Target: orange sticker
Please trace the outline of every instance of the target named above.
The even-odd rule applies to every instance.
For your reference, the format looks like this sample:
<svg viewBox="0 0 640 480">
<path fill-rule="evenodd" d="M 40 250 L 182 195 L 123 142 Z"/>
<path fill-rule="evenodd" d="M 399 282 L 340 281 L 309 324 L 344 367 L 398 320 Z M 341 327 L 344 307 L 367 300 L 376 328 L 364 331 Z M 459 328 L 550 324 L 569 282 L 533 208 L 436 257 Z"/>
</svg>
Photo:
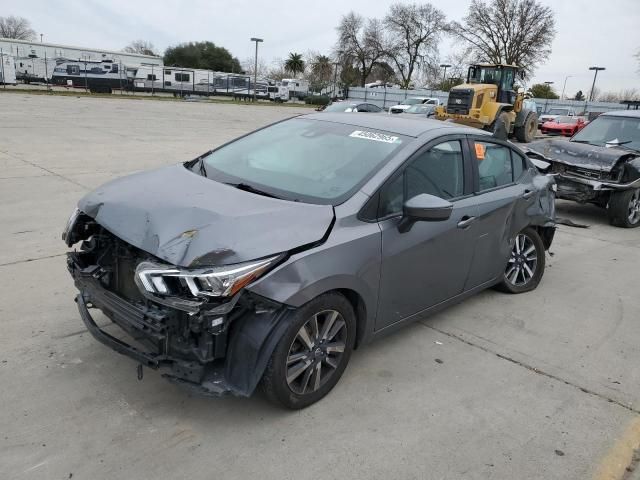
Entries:
<svg viewBox="0 0 640 480">
<path fill-rule="evenodd" d="M 486 149 L 484 145 L 480 143 L 474 143 L 476 156 L 479 161 L 483 160 L 485 157 L 485 151 Z"/>
</svg>

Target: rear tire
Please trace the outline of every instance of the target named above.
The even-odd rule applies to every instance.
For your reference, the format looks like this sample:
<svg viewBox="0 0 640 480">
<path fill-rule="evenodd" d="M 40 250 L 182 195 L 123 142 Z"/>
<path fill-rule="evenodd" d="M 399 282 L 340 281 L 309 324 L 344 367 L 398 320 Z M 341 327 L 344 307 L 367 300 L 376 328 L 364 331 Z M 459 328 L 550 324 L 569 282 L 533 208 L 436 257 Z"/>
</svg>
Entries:
<svg viewBox="0 0 640 480">
<path fill-rule="evenodd" d="M 299 409 L 304 408 L 318 401 L 328 394 L 338 382 L 346 367 L 355 344 L 356 326 L 356 317 L 351 303 L 341 294 L 332 292 L 317 297 L 293 312 L 287 329 L 276 347 L 262 377 L 262 388 L 269 400 L 290 409 Z"/>
<path fill-rule="evenodd" d="M 535 114 L 529 113 L 526 118 L 522 126 L 514 128 L 514 133 L 518 141 L 524 143 L 528 143 L 534 140 L 537 130 L 537 119 Z"/>
<path fill-rule="evenodd" d="M 544 273 L 545 265 L 545 249 L 543 241 L 537 231 L 531 227 L 527 227 L 516 235 L 509 260 L 504 272 L 502 282 L 495 287 L 503 292 L 515 294 L 522 293 L 534 290 L 540 282 Z"/>
<path fill-rule="evenodd" d="M 640 189 L 631 189 L 612 193 L 608 205 L 608 213 L 610 224 L 616 226 L 624 228 L 635 228 L 640 226 Z"/>
</svg>

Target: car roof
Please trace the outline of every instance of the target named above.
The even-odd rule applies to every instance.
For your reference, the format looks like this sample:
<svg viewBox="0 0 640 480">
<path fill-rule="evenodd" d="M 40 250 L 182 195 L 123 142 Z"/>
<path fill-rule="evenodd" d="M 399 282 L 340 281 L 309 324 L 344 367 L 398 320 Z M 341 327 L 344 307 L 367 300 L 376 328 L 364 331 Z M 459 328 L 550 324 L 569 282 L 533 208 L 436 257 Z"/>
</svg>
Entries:
<svg viewBox="0 0 640 480">
<path fill-rule="evenodd" d="M 315 120 L 326 121 L 357 127 L 374 129 L 407 136 L 418 137 L 428 132 L 439 129 L 447 130 L 444 134 L 483 134 L 490 135 L 489 133 L 478 129 L 462 126 L 451 122 L 447 122 L 423 118 L 421 117 L 417 118 L 413 115 L 404 116 L 383 114 L 355 115 L 339 112 L 327 112 L 323 113 L 315 113 L 301 116 L 297 118 L 307 118 Z"/>
<path fill-rule="evenodd" d="M 640 118 L 640 110 L 615 110 L 617 111 L 613 111 L 602 113 L 601 116 L 610 116 L 625 117 Z"/>
</svg>

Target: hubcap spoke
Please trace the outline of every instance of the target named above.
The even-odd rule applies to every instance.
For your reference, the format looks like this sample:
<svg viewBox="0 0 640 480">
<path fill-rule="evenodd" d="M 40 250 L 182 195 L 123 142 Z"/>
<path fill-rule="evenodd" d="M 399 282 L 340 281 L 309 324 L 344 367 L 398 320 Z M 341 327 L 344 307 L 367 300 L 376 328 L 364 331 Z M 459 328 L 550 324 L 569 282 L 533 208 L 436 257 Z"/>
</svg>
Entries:
<svg viewBox="0 0 640 480">
<path fill-rule="evenodd" d="M 287 359 L 287 365 L 290 365 L 294 363 L 298 362 L 302 360 L 306 360 L 308 353 L 309 352 L 297 352 L 299 353 L 290 354 Z"/>
<path fill-rule="evenodd" d="M 340 353 L 344 352 L 345 346 L 344 342 L 332 342 L 334 343 L 327 344 L 325 348 L 328 354 L 333 353 Z"/>
<path fill-rule="evenodd" d="M 331 312 L 330 312 L 325 321 L 323 330 L 321 335 L 321 339 L 323 340 L 327 340 L 327 336 L 336 319 L 337 319 L 339 315 L 337 311 L 333 311 Z"/>
<path fill-rule="evenodd" d="M 311 360 L 306 360 L 308 361 L 301 362 L 290 368 L 287 372 L 287 382 L 290 383 L 297 379 L 311 364 Z"/>
<path fill-rule="evenodd" d="M 342 320 L 338 320 L 338 321 L 334 323 L 334 325 L 327 335 L 326 340 L 329 341 L 333 339 L 342 328 L 346 326 L 345 322 Z"/>
<path fill-rule="evenodd" d="M 297 336 L 303 343 L 308 350 L 312 350 L 314 346 L 314 344 L 308 332 L 305 323 L 299 331 L 297 335 Z"/>
<path fill-rule="evenodd" d="M 314 369 L 313 378 L 313 389 L 314 391 L 319 389 L 320 388 L 321 378 L 321 372 L 322 362 L 318 362 L 315 367 Z"/>
</svg>

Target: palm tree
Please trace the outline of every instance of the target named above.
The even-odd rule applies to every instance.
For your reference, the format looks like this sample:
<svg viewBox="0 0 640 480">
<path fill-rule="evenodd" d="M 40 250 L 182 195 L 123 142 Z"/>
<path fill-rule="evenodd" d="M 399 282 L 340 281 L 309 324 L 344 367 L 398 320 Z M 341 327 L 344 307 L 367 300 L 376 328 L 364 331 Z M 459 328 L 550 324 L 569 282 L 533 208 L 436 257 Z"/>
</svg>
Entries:
<svg viewBox="0 0 640 480">
<path fill-rule="evenodd" d="M 303 73 L 305 69 L 305 63 L 303 59 L 302 54 L 297 54 L 299 53 L 291 52 L 289 56 L 285 63 L 285 69 L 291 72 L 294 77 L 295 77 L 297 73 Z"/>
</svg>

